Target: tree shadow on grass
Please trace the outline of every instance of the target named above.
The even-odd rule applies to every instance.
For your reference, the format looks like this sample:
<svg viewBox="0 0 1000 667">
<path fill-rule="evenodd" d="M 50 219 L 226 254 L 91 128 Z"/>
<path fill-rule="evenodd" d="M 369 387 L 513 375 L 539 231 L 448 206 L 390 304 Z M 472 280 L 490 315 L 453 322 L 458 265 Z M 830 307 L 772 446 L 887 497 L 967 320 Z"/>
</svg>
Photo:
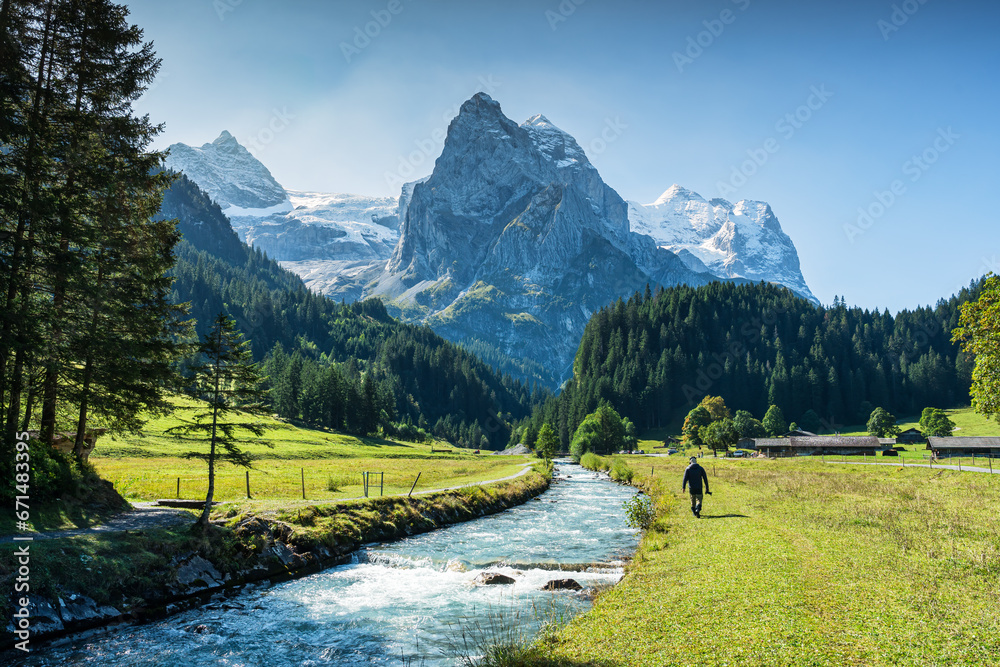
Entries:
<svg viewBox="0 0 1000 667">
<path fill-rule="evenodd" d="M 736 518 L 749 518 L 748 515 L 738 514 L 727 514 L 725 515 L 704 515 L 700 518 L 705 519 L 713 519 Z"/>
</svg>

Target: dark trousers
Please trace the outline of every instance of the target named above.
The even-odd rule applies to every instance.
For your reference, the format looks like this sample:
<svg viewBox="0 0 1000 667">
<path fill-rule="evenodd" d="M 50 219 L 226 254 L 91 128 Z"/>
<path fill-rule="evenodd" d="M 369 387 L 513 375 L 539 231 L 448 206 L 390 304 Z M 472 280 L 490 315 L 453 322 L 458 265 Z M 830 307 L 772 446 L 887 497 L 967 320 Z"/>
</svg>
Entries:
<svg viewBox="0 0 1000 667">
<path fill-rule="evenodd" d="M 693 512 L 700 512 L 702 505 L 703 497 L 703 493 L 695 493 L 691 492 L 691 508 Z"/>
</svg>

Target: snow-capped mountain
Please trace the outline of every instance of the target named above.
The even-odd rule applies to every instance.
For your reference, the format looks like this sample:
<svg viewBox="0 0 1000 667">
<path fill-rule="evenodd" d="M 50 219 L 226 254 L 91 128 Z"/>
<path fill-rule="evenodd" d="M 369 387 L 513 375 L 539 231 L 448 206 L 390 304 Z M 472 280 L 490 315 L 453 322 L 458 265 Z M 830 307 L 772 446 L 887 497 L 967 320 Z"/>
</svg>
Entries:
<svg viewBox="0 0 1000 667">
<path fill-rule="evenodd" d="M 304 278 L 310 287 L 323 293 L 338 292 L 337 286 L 355 273 L 373 265 L 384 266 L 398 240 L 397 198 L 287 191 L 274 179 L 268 169 L 224 130 L 219 138 L 198 148 L 176 143 L 171 146 L 165 166 L 184 173 L 210 195 L 229 217 L 235 230 L 242 240 L 261 249 Z M 360 291 L 352 283 L 341 296 L 360 297 Z"/>
<path fill-rule="evenodd" d="M 803 278 L 796 249 L 790 238 L 785 234 L 769 205 L 765 202 L 742 200 L 733 204 L 723 199 L 706 200 L 696 193 L 675 184 L 667 190 L 653 203 L 644 205 L 629 201 L 629 215 L 632 231 L 651 236 L 659 246 L 675 252 L 693 270 L 709 271 L 717 276 L 779 283 L 808 299 L 816 301 Z"/>
<path fill-rule="evenodd" d="M 553 382 L 569 376 L 579 338 L 593 311 L 651 285 L 703 284 L 716 279 L 777 282 L 815 301 L 802 276 L 796 250 L 766 202 L 709 200 L 675 185 L 649 206 L 625 201 L 605 183 L 576 140 L 540 114 L 519 125 L 505 116 L 497 102 L 482 92 L 467 101 L 449 127 L 444 147 L 431 176 L 403 186 L 399 198 L 286 191 L 263 165 L 227 133 L 198 149 L 175 143 L 166 165 L 184 172 L 222 206 L 240 236 L 301 276 L 310 288 L 338 299 L 383 298 L 400 318 L 424 323 L 456 342 L 480 340 L 508 356 L 535 360 L 547 369 Z"/>
<path fill-rule="evenodd" d="M 292 206 L 284 190 L 273 177 L 267 168 L 245 148 L 227 131 L 223 131 L 217 139 L 198 148 L 179 143 L 171 144 L 165 163 L 166 167 L 184 173 L 212 198 L 228 216 L 239 215 L 253 215 L 262 216 L 283 211 L 290 211 Z"/>
<path fill-rule="evenodd" d="M 496 101 L 482 92 L 465 103 L 449 127 L 444 147 L 429 179 L 414 185 L 401 221 L 400 240 L 384 270 L 365 289 L 365 294 L 381 296 L 408 318 L 423 320 L 443 336 L 456 340 L 480 339 L 496 346 L 505 354 L 537 360 L 557 379 L 568 377 L 580 336 L 593 311 L 649 285 L 704 284 L 716 278 L 709 273 L 692 271 L 674 253 L 656 246 L 651 237 L 630 232 L 626 202 L 605 183 L 574 139 L 539 115 L 519 125 L 507 118 Z"/>
</svg>

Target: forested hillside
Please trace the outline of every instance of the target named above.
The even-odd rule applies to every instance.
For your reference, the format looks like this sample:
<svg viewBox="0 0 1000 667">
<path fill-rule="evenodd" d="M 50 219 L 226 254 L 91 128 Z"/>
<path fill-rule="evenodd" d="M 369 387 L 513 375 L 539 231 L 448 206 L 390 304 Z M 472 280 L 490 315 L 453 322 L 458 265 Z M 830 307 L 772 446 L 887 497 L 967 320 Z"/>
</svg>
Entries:
<svg viewBox="0 0 1000 667">
<path fill-rule="evenodd" d="M 269 375 L 274 407 L 280 416 L 357 433 L 373 433 L 377 427 L 408 421 L 456 443 L 476 447 L 503 448 L 510 436 L 509 422 L 527 416 L 533 400 L 528 387 L 497 372 L 474 356 L 423 327 L 403 324 L 389 316 L 380 300 L 341 304 L 307 290 L 300 278 L 240 241 L 217 205 L 192 182 L 182 175 L 165 194 L 160 215 L 178 220 L 183 239 L 177 246 L 172 298 L 175 303 L 189 302 L 198 333 L 203 333 L 222 309 L 232 316 Z"/>
<path fill-rule="evenodd" d="M 950 332 L 958 323 L 960 304 L 977 297 L 977 284 L 934 306 L 892 314 L 847 307 L 839 298 L 831 308 L 818 307 L 782 288 L 767 284 L 714 283 L 700 288 L 682 286 L 635 295 L 626 302 L 620 300 L 594 314 L 585 331 L 574 362 L 574 376 L 561 393 L 536 410 L 530 422 L 535 433 L 544 421 L 557 427 L 564 447 L 582 418 L 604 400 L 642 429 L 666 424 L 694 407 L 707 394 L 722 396 L 732 410 L 746 409 L 761 418 L 770 404 L 777 404 L 791 421 L 812 409 L 824 420 L 826 430 L 865 421 L 875 405 L 897 414 L 913 414 L 928 406 L 947 407 L 968 403 L 972 364 L 950 339 Z"/>
</svg>

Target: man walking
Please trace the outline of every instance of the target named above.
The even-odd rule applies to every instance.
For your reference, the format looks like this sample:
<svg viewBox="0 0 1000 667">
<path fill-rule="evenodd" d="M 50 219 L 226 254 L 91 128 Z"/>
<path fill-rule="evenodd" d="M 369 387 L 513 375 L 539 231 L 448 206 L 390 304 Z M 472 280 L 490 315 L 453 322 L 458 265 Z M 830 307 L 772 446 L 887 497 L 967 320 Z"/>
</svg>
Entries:
<svg viewBox="0 0 1000 667">
<path fill-rule="evenodd" d="M 703 499 L 702 482 L 704 482 L 704 493 L 711 495 L 709 488 L 709 484 L 706 472 L 697 462 L 696 457 L 690 457 L 690 464 L 685 471 L 682 484 L 682 492 L 689 486 L 691 498 L 691 506 L 692 512 L 696 518 L 700 518 L 700 513 Z"/>
</svg>

